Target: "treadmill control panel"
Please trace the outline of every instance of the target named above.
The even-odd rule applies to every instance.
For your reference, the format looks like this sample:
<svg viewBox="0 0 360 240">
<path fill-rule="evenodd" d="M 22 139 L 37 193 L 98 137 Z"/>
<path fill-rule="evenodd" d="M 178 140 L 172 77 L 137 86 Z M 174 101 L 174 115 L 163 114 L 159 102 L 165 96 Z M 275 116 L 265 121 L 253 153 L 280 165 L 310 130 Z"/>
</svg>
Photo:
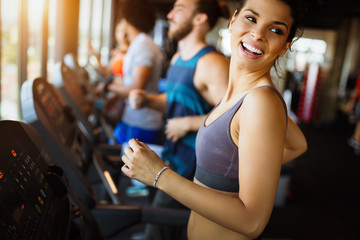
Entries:
<svg viewBox="0 0 360 240">
<path fill-rule="evenodd" d="M 70 209 L 72 205 L 67 196 L 67 188 L 65 183 L 61 179 L 61 170 L 49 164 L 51 161 L 48 154 L 45 149 L 39 150 L 25 134 L 20 124 L 12 121 L 0 121 L 0 134 L 7 137 L 0 139 L 1 148 L 0 149 L 0 239 L 26 240 L 39 239 L 67 239 L 71 213 Z"/>
<path fill-rule="evenodd" d="M 74 133 L 74 119 L 70 119 L 71 117 L 71 113 L 64 110 L 64 105 L 61 101 L 60 103 L 60 99 L 57 95 L 56 91 L 44 80 L 36 79 L 33 84 L 35 85 L 33 87 L 35 102 L 39 104 L 43 112 L 49 120 L 51 122 L 52 126 L 57 133 L 63 143 L 67 144 L 69 140 L 73 138 L 72 133 Z M 70 109 L 67 110 L 70 111 Z"/>
<path fill-rule="evenodd" d="M 61 70 L 63 78 L 62 78 L 64 86 L 73 101 L 74 101 L 76 105 L 80 110 L 82 114 L 88 118 L 94 110 L 93 109 L 93 105 L 90 100 L 86 94 L 86 92 L 81 84 L 80 76 L 73 70 L 64 64 L 61 65 Z"/>
</svg>

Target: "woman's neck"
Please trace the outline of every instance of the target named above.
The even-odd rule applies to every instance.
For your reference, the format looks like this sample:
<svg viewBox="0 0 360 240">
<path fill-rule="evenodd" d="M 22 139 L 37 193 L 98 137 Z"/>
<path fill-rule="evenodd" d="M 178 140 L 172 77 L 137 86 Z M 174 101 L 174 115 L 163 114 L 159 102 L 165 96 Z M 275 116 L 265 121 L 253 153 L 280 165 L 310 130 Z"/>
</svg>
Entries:
<svg viewBox="0 0 360 240">
<path fill-rule="evenodd" d="M 242 93 L 259 86 L 266 85 L 273 85 L 270 74 L 270 69 L 266 70 L 262 69 L 258 71 L 250 71 L 247 69 L 236 66 L 230 65 L 230 69 L 229 80 L 228 90 L 225 95 L 223 99 L 227 100 L 236 95 L 242 94 Z"/>
</svg>

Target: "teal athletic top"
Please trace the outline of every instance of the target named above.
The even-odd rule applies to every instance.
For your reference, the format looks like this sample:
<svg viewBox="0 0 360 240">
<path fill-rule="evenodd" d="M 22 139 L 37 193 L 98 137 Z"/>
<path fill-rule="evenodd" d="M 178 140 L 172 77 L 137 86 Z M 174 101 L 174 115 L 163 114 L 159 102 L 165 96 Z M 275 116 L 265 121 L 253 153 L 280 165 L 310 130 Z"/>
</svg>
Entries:
<svg viewBox="0 0 360 240">
<path fill-rule="evenodd" d="M 176 118 L 176 117 L 204 115 L 210 112 L 213 106 L 209 105 L 197 90 L 194 85 L 193 80 L 197 63 L 200 58 L 206 54 L 217 50 L 211 46 L 206 46 L 190 59 L 185 61 L 179 56 L 174 63 L 169 68 L 167 72 L 166 81 L 167 108 L 166 119 Z M 166 139 L 164 145 L 162 157 L 168 164 L 174 170 L 181 175 L 191 180 L 194 175 L 196 163 L 195 146 L 195 141 L 197 132 L 190 132 L 175 143 Z"/>
</svg>

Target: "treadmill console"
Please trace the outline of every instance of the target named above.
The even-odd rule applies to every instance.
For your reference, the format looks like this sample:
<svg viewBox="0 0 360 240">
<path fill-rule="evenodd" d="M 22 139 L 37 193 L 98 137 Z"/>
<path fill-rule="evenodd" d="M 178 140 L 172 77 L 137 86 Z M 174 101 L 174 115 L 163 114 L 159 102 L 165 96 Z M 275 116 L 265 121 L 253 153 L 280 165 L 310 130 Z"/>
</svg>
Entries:
<svg viewBox="0 0 360 240">
<path fill-rule="evenodd" d="M 33 105 L 36 113 L 35 114 L 45 127 L 47 132 L 51 133 L 54 138 L 59 140 L 64 145 L 73 152 L 73 158 L 75 161 L 77 166 L 82 169 L 86 168 L 90 158 L 90 147 L 85 137 L 80 130 L 71 107 L 67 106 L 55 88 L 44 79 L 38 78 L 27 84 L 33 85 L 27 90 L 33 92 Z"/>
<path fill-rule="evenodd" d="M 80 209 L 68 192 L 68 186 L 64 175 L 61 168 L 57 167 L 46 149 L 41 143 L 42 142 L 35 131 L 31 126 L 23 123 L 12 121 L 0 121 L 0 134 L 7 137 L 0 139 L 1 148 L 0 149 L 0 239 L 7 239 L 25 240 L 38 239 L 56 239 L 60 240 L 69 239 L 76 239 L 82 234 L 79 230 L 81 224 L 76 227 L 76 219 L 83 223 Z"/>
<path fill-rule="evenodd" d="M 33 84 L 34 98 L 35 103 L 38 103 L 39 106 L 48 119 L 48 121 L 52 124 L 52 128 L 57 132 L 62 142 L 66 145 L 70 145 L 73 138 L 73 134 L 77 131 L 75 131 L 75 120 L 71 113 L 71 109 L 66 107 L 64 103 L 61 102 L 59 97 L 54 89 L 45 81 L 35 80 Z"/>
<path fill-rule="evenodd" d="M 92 101 L 88 98 L 87 94 L 82 85 L 80 77 L 75 71 L 68 67 L 65 63 L 61 63 L 60 69 L 55 71 L 60 71 L 59 75 L 54 80 L 54 84 L 58 89 L 59 87 L 61 92 L 66 93 L 64 97 L 69 99 L 74 105 L 72 106 L 73 108 L 77 107 L 86 119 L 91 122 L 89 118 L 92 114 L 94 112 L 93 105 Z"/>
</svg>

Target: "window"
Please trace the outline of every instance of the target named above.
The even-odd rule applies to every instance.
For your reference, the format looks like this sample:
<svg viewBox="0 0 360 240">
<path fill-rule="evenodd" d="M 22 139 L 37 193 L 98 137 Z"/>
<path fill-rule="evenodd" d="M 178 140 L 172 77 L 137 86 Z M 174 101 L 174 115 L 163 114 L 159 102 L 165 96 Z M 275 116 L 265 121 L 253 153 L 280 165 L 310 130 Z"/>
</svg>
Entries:
<svg viewBox="0 0 360 240">
<path fill-rule="evenodd" d="M 35 78 L 41 76 L 41 64 L 42 42 L 42 24 L 44 5 L 44 0 L 28 0 L 28 27 L 29 35 L 28 33 L 29 41 L 28 39 L 27 59 L 28 57 L 27 64 L 27 79 Z"/>
<path fill-rule="evenodd" d="M 29 79 L 39 77 L 46 74 L 46 69 L 48 65 L 50 70 L 52 65 L 49 59 L 53 59 L 53 52 L 54 46 L 53 42 L 54 34 L 55 6 L 56 0 L 0 0 L 1 45 L 0 46 L 1 60 L 0 91 L 0 119 L 21 120 L 20 103 L 20 93 L 21 83 Z M 43 24 L 49 19 L 46 19 L 50 16 L 49 24 Z M 51 14 L 44 14 L 48 12 L 48 7 L 51 11 Z M 51 29 L 50 34 L 48 34 L 49 25 Z M 52 49 L 49 53 L 48 49 Z"/>
<path fill-rule="evenodd" d="M 88 61 L 87 45 L 89 40 L 89 33 L 91 24 L 90 19 L 91 0 L 81 0 L 80 3 L 80 7 L 79 28 L 79 39 L 78 58 L 79 64 L 82 66 L 86 65 Z"/>
<path fill-rule="evenodd" d="M 0 2 L 1 6 L 1 74 L 1 90 L 0 101 L 1 111 L 0 113 L 1 119 L 19 119 L 18 96 L 18 91 L 19 87 L 18 80 L 18 55 L 17 57 L 19 42 L 19 20 L 18 22 L 19 16 L 20 0 L 3 0 Z"/>
<path fill-rule="evenodd" d="M 56 0 L 46 0 L 49 1 L 49 9 L 48 30 L 47 49 L 48 47 L 47 56 L 47 77 L 49 81 L 51 80 L 52 76 L 53 69 L 55 64 L 54 56 L 55 50 L 55 29 L 56 9 Z"/>
<path fill-rule="evenodd" d="M 95 51 L 99 53 L 103 64 L 106 65 L 109 58 L 110 49 L 112 42 L 112 32 L 111 28 L 112 16 L 112 10 L 113 0 L 81 0 L 80 3 L 79 37 L 78 60 L 80 65 L 85 66 L 89 60 L 91 64 L 95 65 L 97 64 L 96 60 L 88 55 L 88 49 L 87 47 L 89 42 L 91 43 Z"/>
</svg>

